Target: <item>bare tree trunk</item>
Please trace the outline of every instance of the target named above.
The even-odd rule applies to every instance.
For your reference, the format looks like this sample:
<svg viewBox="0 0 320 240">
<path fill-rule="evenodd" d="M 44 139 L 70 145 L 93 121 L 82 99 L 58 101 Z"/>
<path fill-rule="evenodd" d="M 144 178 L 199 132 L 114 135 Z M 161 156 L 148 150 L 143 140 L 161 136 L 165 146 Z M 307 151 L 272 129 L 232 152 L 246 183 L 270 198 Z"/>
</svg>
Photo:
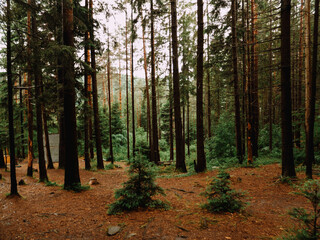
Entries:
<svg viewBox="0 0 320 240">
<path fill-rule="evenodd" d="M 154 37 L 154 25 L 153 4 L 153 0 L 151 0 L 150 5 L 151 9 L 151 74 L 152 102 L 152 144 L 151 155 L 152 155 L 151 159 L 154 163 L 158 164 L 160 160 L 159 151 L 158 133 L 157 112 L 157 104 L 156 85 L 155 72 L 155 68 Z"/>
<path fill-rule="evenodd" d="M 90 28 L 91 50 L 91 66 L 93 70 L 91 74 L 92 78 L 92 92 L 93 102 L 94 120 L 95 140 L 96 144 L 97 164 L 97 168 L 100 169 L 104 169 L 102 154 L 101 132 L 100 126 L 99 111 L 98 100 L 97 81 L 96 70 L 95 49 L 94 31 L 93 20 L 93 4 L 92 0 L 89 0 L 89 4 L 90 24 Z"/>
<path fill-rule="evenodd" d="M 272 111 L 273 87 L 272 69 L 271 65 L 272 67 L 272 18 L 271 20 L 272 12 L 272 0 L 270 0 L 270 10 L 269 29 L 269 40 L 270 38 L 269 47 L 269 67 L 270 65 L 269 74 L 269 86 L 268 105 L 268 112 L 269 132 L 269 150 L 272 151 L 273 147 L 273 128 L 272 115 Z"/>
<path fill-rule="evenodd" d="M 234 91 L 235 111 L 235 115 L 236 137 L 236 142 L 237 154 L 238 160 L 240 164 L 243 162 L 242 145 L 241 140 L 241 130 L 240 109 L 239 93 L 238 80 L 238 70 L 237 43 L 237 38 L 236 27 L 237 18 L 236 20 L 237 11 L 236 0 L 232 0 L 231 8 L 232 16 L 232 49 L 233 67 L 233 71 Z"/>
<path fill-rule="evenodd" d="M 153 149 L 152 140 L 152 134 L 151 121 L 150 110 L 150 106 L 149 87 L 148 79 L 147 64 L 147 56 L 146 52 L 145 35 L 145 24 L 143 24 L 142 27 L 143 46 L 144 58 L 144 67 L 145 73 L 146 91 L 147 109 L 147 130 L 149 143 L 149 147 L 151 151 L 150 161 L 154 161 Z"/>
<path fill-rule="evenodd" d="M 176 154 L 176 170 L 184 172 L 187 172 L 185 161 L 185 157 L 184 146 L 185 142 L 183 138 L 182 131 L 181 113 L 180 104 L 180 85 L 179 81 L 180 79 L 179 75 L 178 58 L 178 49 L 177 26 L 177 19 L 176 4 L 176 0 L 172 0 L 171 3 L 172 27 L 171 25 L 172 31 L 172 39 L 173 61 L 173 88 L 174 108 L 175 130 Z"/>
<path fill-rule="evenodd" d="M 6 164 L 4 160 L 3 149 L 4 148 L 0 147 L 0 168 L 5 168 L 6 170 Z"/>
<path fill-rule="evenodd" d="M 207 124 L 208 138 L 211 138 L 212 135 L 211 130 L 211 95 L 210 80 L 211 78 L 210 73 L 210 69 L 211 68 L 207 67 Z M 210 36 L 208 31 L 207 36 L 207 61 L 209 64 L 210 58 Z M 207 1 L 207 25 L 209 25 L 209 1 Z M 188 151 L 188 155 L 190 155 L 189 149 Z M 189 102 L 187 103 L 189 104 Z M 189 105 L 188 106 L 189 109 Z M 189 135 L 189 132 L 188 133 Z"/>
<path fill-rule="evenodd" d="M 129 127 L 130 129 L 129 122 L 129 88 L 128 71 L 128 39 L 127 35 L 128 31 L 127 21 L 127 9 L 125 13 L 126 17 L 126 38 L 125 42 L 126 48 L 126 114 L 127 132 L 127 158 L 129 161 L 130 157 L 130 148 L 129 131 Z"/>
<path fill-rule="evenodd" d="M 27 95 L 27 105 L 28 133 L 28 161 L 27 176 L 33 177 L 33 119 L 32 98 L 32 90 L 31 69 L 31 60 L 29 59 L 28 58 L 27 65 L 28 70 L 27 75 L 27 88 L 28 86 Z M 31 11 L 32 10 L 28 9 L 27 16 L 27 52 L 30 57 L 31 55 Z M 31 5 L 31 0 L 28 0 L 28 5 Z"/>
<path fill-rule="evenodd" d="M 204 150 L 204 135 L 203 130 L 204 132 L 203 119 L 203 43 L 204 39 L 203 28 L 203 0 L 197 0 L 197 4 L 198 10 L 197 9 L 198 23 L 197 58 L 197 99 L 196 103 L 197 107 L 196 106 L 197 112 L 197 161 L 195 164 L 195 172 L 202 172 L 206 170 L 206 160 Z"/>
<path fill-rule="evenodd" d="M 109 151 L 110 157 L 109 157 L 112 164 L 114 163 L 113 149 L 112 138 L 112 124 L 111 107 L 111 88 L 110 79 L 111 75 L 110 70 L 110 54 L 109 41 L 109 37 L 108 40 L 108 48 L 107 65 L 107 70 L 108 88 L 108 99 L 109 117 Z"/>
<path fill-rule="evenodd" d="M 170 160 L 173 161 L 174 159 L 174 145 L 173 126 L 173 98 L 172 73 L 172 51 L 171 36 L 169 36 L 169 77 L 169 118 L 169 125 L 170 149 Z"/>
<path fill-rule="evenodd" d="M 292 128 L 291 98 L 291 89 L 290 66 L 291 62 L 290 49 L 291 45 L 290 40 L 290 18 L 291 0 L 282 0 L 281 3 L 281 87 L 281 124 L 282 132 L 281 130 L 282 140 L 282 176 L 286 177 L 294 177 L 296 176 L 293 157 Z"/>
<path fill-rule="evenodd" d="M 10 0 L 7 0 L 7 55 L 7 77 L 8 83 L 7 81 L 8 87 L 8 107 L 9 119 L 8 117 L 9 123 L 9 131 L 10 153 L 10 174 L 11 186 L 10 195 L 18 195 L 16 176 L 16 171 L 15 166 L 16 162 L 15 155 L 14 129 L 13 123 L 13 92 L 12 87 L 13 89 L 12 74 L 11 47 L 11 13 Z"/>
<path fill-rule="evenodd" d="M 42 107 L 43 121 L 43 125 L 45 140 L 46 153 L 47 159 L 47 168 L 50 169 L 54 169 L 54 167 L 51 154 L 50 145 L 49 135 L 47 123 L 47 114 L 45 109 L 43 105 Z"/>
<path fill-rule="evenodd" d="M 38 153 L 39 171 L 39 181 L 41 182 L 48 181 L 47 171 L 46 170 L 44 154 L 43 137 L 42 111 L 42 105 L 40 99 L 42 94 L 41 87 L 42 89 L 41 73 L 40 64 L 39 60 L 40 58 L 38 42 L 37 37 L 38 32 L 37 28 L 36 15 L 35 10 L 33 10 L 31 15 L 32 31 L 32 43 L 33 61 L 33 65 L 35 84 L 35 89 L 36 111 L 37 134 Z M 35 9 L 36 8 L 35 1 L 31 0 L 32 6 Z"/>
<path fill-rule="evenodd" d="M 317 68 L 318 42 L 318 33 L 319 11 L 319 0 L 315 1 L 314 25 L 313 44 L 312 65 L 311 78 L 307 79 L 306 85 L 306 117 L 305 115 L 306 128 L 306 174 L 308 178 L 312 179 L 312 165 L 314 162 L 314 131 L 315 111 L 316 89 Z M 307 4 L 306 6 L 309 16 L 309 23 L 310 21 L 310 2 L 307 0 Z M 310 37 L 310 29 L 308 26 L 307 31 Z"/>
<path fill-rule="evenodd" d="M 89 115 L 88 111 L 89 109 L 88 100 L 89 96 L 88 87 L 88 73 L 87 66 L 85 67 L 84 76 L 84 126 L 85 136 L 84 149 L 84 153 L 85 169 L 90 171 L 91 167 L 89 152 Z M 84 39 L 85 43 L 84 48 L 84 60 L 87 65 L 89 65 L 88 53 L 89 45 L 88 47 L 89 41 L 89 30 L 86 30 L 85 33 Z M 87 9 L 87 11 L 89 7 L 88 0 L 86 0 L 85 3 L 85 9 Z M 88 21 L 89 19 L 89 13 L 88 15 Z"/>
<path fill-rule="evenodd" d="M 20 137 L 21 151 L 21 155 L 20 155 L 24 160 L 25 156 L 24 137 L 24 129 L 23 124 L 24 120 L 23 107 L 23 101 L 22 88 L 22 78 L 20 73 L 19 76 L 19 88 L 20 86 L 19 92 L 19 96 L 20 114 Z"/>
<path fill-rule="evenodd" d="M 133 145 L 132 154 L 134 158 L 135 156 L 135 111 L 134 94 L 134 53 L 134 49 L 133 45 L 134 41 L 134 31 L 133 6 L 133 0 L 131 0 L 131 88 L 132 106 L 132 147 Z"/>
<path fill-rule="evenodd" d="M 80 184 L 79 167 L 77 145 L 76 119 L 75 102 L 75 96 L 76 98 L 75 89 L 74 64 L 72 55 L 66 55 L 65 58 L 63 70 L 64 74 L 64 115 L 65 137 L 65 157 L 66 161 L 65 166 L 65 172 L 64 189 L 73 189 L 77 188 Z M 63 0 L 63 34 L 64 44 L 72 49 L 74 46 L 73 18 L 73 4 L 72 0 Z"/>
</svg>

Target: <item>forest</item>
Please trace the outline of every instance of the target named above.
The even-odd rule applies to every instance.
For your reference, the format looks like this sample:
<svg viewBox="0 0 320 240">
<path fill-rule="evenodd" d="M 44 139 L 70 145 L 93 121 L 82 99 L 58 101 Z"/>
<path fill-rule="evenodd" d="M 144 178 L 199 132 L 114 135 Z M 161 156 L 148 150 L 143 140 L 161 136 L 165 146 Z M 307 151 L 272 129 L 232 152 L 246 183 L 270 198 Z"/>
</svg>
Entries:
<svg viewBox="0 0 320 240">
<path fill-rule="evenodd" d="M 7 0 L 0 3 L 0 204 L 4 216 L 0 216 L 0 239 L 104 239 L 108 237 L 117 239 L 320 239 L 320 143 L 319 86 L 318 42 L 319 0 L 196 0 L 109 0 Z"/>
</svg>

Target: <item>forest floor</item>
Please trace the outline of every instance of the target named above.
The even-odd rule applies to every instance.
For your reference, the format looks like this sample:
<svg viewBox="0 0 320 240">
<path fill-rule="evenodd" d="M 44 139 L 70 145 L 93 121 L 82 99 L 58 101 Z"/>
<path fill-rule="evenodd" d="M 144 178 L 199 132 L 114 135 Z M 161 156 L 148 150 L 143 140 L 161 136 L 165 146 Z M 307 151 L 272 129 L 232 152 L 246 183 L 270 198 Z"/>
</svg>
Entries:
<svg viewBox="0 0 320 240">
<path fill-rule="evenodd" d="M 122 168 L 98 171 L 84 171 L 84 162 L 80 161 L 80 173 L 82 184 L 87 184 L 92 177 L 97 178 L 99 184 L 91 186 L 89 190 L 78 193 L 62 190 L 62 186 L 47 186 L 43 183 L 38 183 L 38 173 L 34 172 L 34 178 L 26 177 L 27 162 L 23 161 L 17 169 L 17 180 L 24 180 L 26 185 L 18 186 L 18 190 L 22 197 L 7 198 L 6 194 L 10 192 L 10 173 L 1 168 L 0 173 L 4 176 L 0 183 L 0 239 L 91 239 L 174 239 L 213 239 L 217 240 L 234 239 L 274 239 L 298 223 L 289 217 L 288 211 L 294 207 L 303 207 L 310 210 L 310 205 L 305 198 L 292 194 L 295 189 L 290 185 L 279 180 L 281 169 L 279 163 L 251 168 L 233 168 L 228 171 L 231 176 L 232 188 L 246 192 L 248 205 L 245 210 L 239 213 L 230 213 L 214 214 L 201 209 L 200 204 L 205 202 L 205 197 L 200 195 L 204 190 L 211 177 L 216 176 L 218 170 L 184 177 L 160 177 L 155 181 L 166 191 L 166 196 L 159 199 L 170 201 L 171 210 L 142 210 L 111 216 L 107 214 L 108 205 L 114 201 L 114 190 L 122 187 L 122 183 L 128 179 L 126 172 L 127 165 L 123 162 L 117 162 Z M 49 180 L 63 185 L 64 171 L 60 169 L 48 170 Z M 107 236 L 107 227 L 121 225 L 121 231 L 113 236 Z M 299 172 L 296 184 L 302 183 L 305 177 L 303 173 Z"/>
</svg>

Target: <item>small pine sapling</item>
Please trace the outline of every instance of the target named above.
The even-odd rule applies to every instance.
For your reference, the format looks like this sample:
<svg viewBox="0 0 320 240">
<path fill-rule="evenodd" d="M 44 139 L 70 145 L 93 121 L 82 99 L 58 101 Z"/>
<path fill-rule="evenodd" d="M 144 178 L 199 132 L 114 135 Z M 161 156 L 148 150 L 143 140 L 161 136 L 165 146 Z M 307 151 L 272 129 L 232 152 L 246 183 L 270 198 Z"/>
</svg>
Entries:
<svg viewBox="0 0 320 240">
<path fill-rule="evenodd" d="M 108 214 L 113 215 L 124 211 L 128 211 L 135 210 L 139 208 L 163 208 L 167 209 L 169 205 L 159 200 L 152 199 L 152 197 L 158 194 L 165 195 L 164 190 L 160 187 L 155 184 L 155 173 L 151 167 L 151 163 L 144 159 L 140 158 L 137 158 L 131 162 L 130 167 L 128 171 L 130 177 L 128 181 L 123 184 L 123 188 L 116 190 L 115 195 L 116 201 L 109 205 Z"/>
<path fill-rule="evenodd" d="M 221 170 L 217 177 L 213 178 L 207 187 L 205 192 L 202 194 L 207 198 L 208 202 L 202 205 L 201 207 L 211 212 L 237 212 L 245 207 L 245 203 L 240 200 L 245 195 L 241 192 L 237 191 L 230 188 L 230 174 L 225 172 L 226 171 Z"/>
<path fill-rule="evenodd" d="M 291 234 L 284 237 L 281 239 L 311 240 L 315 240 L 320 239 L 320 230 L 319 232 L 320 226 L 319 220 L 320 214 L 320 180 L 308 180 L 303 186 L 298 188 L 300 192 L 295 192 L 295 194 L 303 196 L 311 202 L 312 206 L 312 211 L 308 212 L 303 208 L 295 208 L 288 213 L 292 216 L 295 220 L 296 218 L 300 223 L 301 228 L 292 230 Z"/>
</svg>

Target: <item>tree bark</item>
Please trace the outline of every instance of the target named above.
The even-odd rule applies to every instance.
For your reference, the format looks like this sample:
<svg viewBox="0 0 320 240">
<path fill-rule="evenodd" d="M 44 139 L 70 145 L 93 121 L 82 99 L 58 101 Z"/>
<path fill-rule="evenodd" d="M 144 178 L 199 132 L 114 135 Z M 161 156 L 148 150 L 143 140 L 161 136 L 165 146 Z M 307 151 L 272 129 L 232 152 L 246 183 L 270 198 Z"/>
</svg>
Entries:
<svg viewBox="0 0 320 240">
<path fill-rule="evenodd" d="M 291 61 L 290 50 L 291 45 L 290 40 L 290 20 L 291 0 L 281 0 L 281 119 L 282 151 L 282 176 L 287 177 L 296 177 L 293 155 L 292 130 L 292 123 L 291 100 L 291 90 L 290 65 Z"/>
<path fill-rule="evenodd" d="M 16 176 L 16 171 L 15 164 L 16 166 L 15 151 L 14 126 L 13 125 L 14 121 L 13 120 L 13 92 L 12 69 L 12 65 L 11 54 L 12 56 L 11 47 L 11 13 L 10 0 L 7 0 L 7 55 L 7 77 L 8 83 L 7 81 L 8 87 L 8 109 L 9 119 L 8 117 L 9 123 L 9 132 L 10 154 L 10 176 L 11 186 L 10 195 L 18 195 Z"/>
<path fill-rule="evenodd" d="M 272 111 L 273 87 L 272 69 L 271 65 L 272 67 L 272 18 L 271 20 L 272 12 L 272 1 L 270 0 L 270 10 L 269 29 L 269 40 L 270 38 L 269 47 L 269 67 L 270 65 L 269 74 L 269 86 L 268 105 L 268 112 L 269 132 L 269 151 L 272 151 L 273 147 L 273 128 L 272 115 Z"/>
<path fill-rule="evenodd" d="M 134 40 L 134 22 L 133 15 L 133 0 L 131 0 L 131 88 L 132 106 L 132 147 L 133 145 L 132 154 L 134 158 L 135 156 L 135 111 L 134 94 L 134 53 L 134 46 L 133 48 Z"/>
<path fill-rule="evenodd" d="M 156 164 L 158 164 L 160 160 L 159 150 L 158 133 L 157 112 L 157 101 L 156 88 L 155 69 L 155 65 L 154 34 L 154 21 L 153 4 L 153 0 L 151 0 L 150 4 L 151 18 L 151 74 L 152 102 L 152 142 L 151 157 L 152 161 Z"/>
<path fill-rule="evenodd" d="M 91 66 L 93 70 L 91 74 L 92 78 L 92 91 L 93 103 L 94 119 L 95 141 L 96 145 L 97 163 L 97 168 L 100 169 L 104 169 L 103 159 L 102 154 L 101 131 L 100 126 L 99 109 L 98 102 L 97 78 L 96 67 L 95 48 L 94 31 L 93 8 L 93 4 L 92 0 L 89 0 L 89 4 L 90 24 L 90 29 L 91 51 Z"/>
<path fill-rule="evenodd" d="M 174 159 L 174 146 L 173 127 L 173 99 L 172 72 L 172 48 L 171 37 L 171 33 L 169 30 L 169 109 L 169 128 L 170 154 L 170 161 L 173 161 Z M 170 28 L 171 26 L 171 20 L 170 22 Z"/>
<path fill-rule="evenodd" d="M 314 162 L 314 131 L 315 111 L 316 89 L 317 68 L 317 64 L 318 46 L 318 33 L 319 11 L 319 0 L 316 0 L 315 3 L 314 24 L 313 41 L 312 67 L 311 72 L 311 78 L 307 80 L 306 85 L 306 115 L 305 113 L 306 130 L 306 174 L 308 178 L 312 179 L 312 165 Z M 310 10 L 310 2 L 307 0 L 308 5 L 307 3 L 306 7 Z M 308 12 L 309 16 L 309 23 L 310 21 L 310 12 Z M 310 37 L 310 31 L 309 34 Z"/>
<path fill-rule="evenodd" d="M 45 109 L 43 105 L 42 107 L 43 121 L 43 125 L 45 140 L 46 153 L 47 159 L 47 168 L 50 169 L 54 169 L 54 167 L 51 154 L 50 145 L 49 135 L 47 123 L 47 114 Z"/>
<path fill-rule="evenodd" d="M 91 167 L 89 152 L 89 115 L 88 111 L 89 107 L 88 102 L 89 95 L 88 88 L 88 73 L 87 66 L 85 67 L 84 78 L 84 128 L 85 134 L 84 153 L 85 169 L 90 171 Z M 88 29 L 85 33 L 84 39 L 85 43 L 84 50 L 84 60 L 87 65 L 89 65 L 88 56 L 88 51 L 89 47 L 88 44 L 89 39 L 88 38 L 89 32 Z M 86 0 L 85 3 L 85 8 L 88 9 L 88 0 Z M 88 15 L 88 20 L 89 18 L 89 13 Z"/>
<path fill-rule="evenodd" d="M 65 55 L 63 71 L 64 77 L 64 115 L 65 137 L 65 157 L 66 161 L 65 166 L 65 172 L 64 189 L 73 189 L 77 188 L 80 184 L 79 167 L 77 145 L 76 119 L 75 102 L 76 95 L 75 92 L 75 84 L 74 67 L 73 54 L 70 53 Z M 72 0 L 63 0 L 63 33 L 64 45 L 69 46 L 72 51 L 74 47 L 73 16 L 73 4 Z"/>
<path fill-rule="evenodd" d="M 237 13 L 237 4 L 236 0 L 232 0 L 231 6 L 232 18 L 232 48 L 233 70 L 234 91 L 235 111 L 235 121 L 236 135 L 236 139 L 237 157 L 240 164 L 243 162 L 243 158 L 241 136 L 241 130 L 240 109 L 239 93 L 238 80 L 238 67 L 237 46 L 237 40 L 236 23 L 237 21 L 236 17 Z"/>
<path fill-rule="evenodd" d="M 180 85 L 179 83 L 180 79 L 179 75 L 178 56 L 178 49 L 177 26 L 177 19 L 176 4 L 176 0 L 171 0 L 171 16 L 172 26 L 171 24 L 172 32 L 172 37 L 173 73 L 173 87 L 174 109 L 175 131 L 176 153 L 176 170 L 184 172 L 187 172 L 185 161 L 185 157 L 184 146 L 185 142 L 182 133 L 181 111 L 180 106 Z"/>
<path fill-rule="evenodd" d="M 198 28 L 197 51 L 197 97 L 196 102 L 197 108 L 196 106 L 197 118 L 197 161 L 195 164 L 195 172 L 202 172 L 206 170 L 206 161 L 204 149 L 204 135 L 203 130 L 204 132 L 203 115 L 203 43 L 204 39 L 203 26 L 203 0 L 197 0 L 197 4 Z"/>
<path fill-rule="evenodd" d="M 111 83 L 110 76 L 110 54 L 109 41 L 109 37 L 108 39 L 108 48 L 107 65 L 107 70 L 108 88 L 108 99 L 109 117 L 109 148 L 110 160 L 113 165 L 114 161 L 113 150 L 112 137 L 112 125 L 111 106 L 111 86 L 110 81 Z"/>
<path fill-rule="evenodd" d="M 150 106 L 149 87 L 148 79 L 147 64 L 147 56 L 146 52 L 145 35 L 145 24 L 143 24 L 142 27 L 143 43 L 144 61 L 145 78 L 146 86 L 146 91 L 147 109 L 147 131 L 148 133 L 149 147 L 151 151 L 153 148 L 152 139 L 151 116 L 150 115 Z M 153 161 L 154 161 L 154 157 L 153 152 L 152 150 L 150 156 L 150 160 Z"/>
<path fill-rule="evenodd" d="M 33 61 L 33 65 L 35 85 L 35 90 L 36 112 L 37 134 L 38 153 L 39 173 L 39 181 L 41 182 L 48 181 L 47 171 L 46 170 L 44 153 L 43 138 L 43 134 L 42 111 L 42 105 L 40 100 L 42 93 L 42 79 L 39 59 L 40 59 L 39 49 L 37 37 L 38 32 L 37 28 L 36 13 L 34 9 L 31 16 L 32 30 L 32 43 Z M 36 7 L 35 2 L 36 1 L 32 0 L 32 6 L 35 10 Z"/>
<path fill-rule="evenodd" d="M 125 42 L 126 48 L 126 114 L 127 132 L 127 158 L 129 161 L 130 157 L 130 147 L 129 130 L 130 126 L 129 125 L 129 88 L 128 71 L 128 36 L 127 38 L 128 30 L 128 26 L 127 10 L 125 11 L 126 25 L 126 38 Z"/>
<path fill-rule="evenodd" d="M 6 168 L 6 164 L 4 160 L 3 150 L 4 149 L 0 147 L 0 168 Z"/>
<path fill-rule="evenodd" d="M 31 60 L 32 59 L 28 58 L 27 65 L 27 88 L 28 86 L 27 94 L 27 110 L 28 132 L 28 161 L 27 176 L 33 177 L 33 122 L 33 117 L 32 96 L 32 92 L 31 65 Z M 30 57 L 31 55 L 31 11 L 32 10 L 28 9 L 27 14 L 27 52 Z M 31 5 L 31 0 L 28 0 L 28 5 Z"/>
</svg>

